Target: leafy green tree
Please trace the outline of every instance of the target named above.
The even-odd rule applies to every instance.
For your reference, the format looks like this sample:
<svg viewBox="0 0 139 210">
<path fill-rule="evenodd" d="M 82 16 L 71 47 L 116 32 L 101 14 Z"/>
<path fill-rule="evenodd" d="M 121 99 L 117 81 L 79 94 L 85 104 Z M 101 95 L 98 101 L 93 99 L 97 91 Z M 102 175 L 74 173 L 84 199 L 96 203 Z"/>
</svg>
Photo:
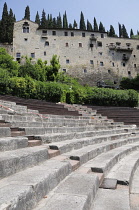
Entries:
<svg viewBox="0 0 139 210">
<path fill-rule="evenodd" d="M 100 22 L 99 27 L 99 32 L 105 32 L 105 28 L 102 23 L 103 22 Z"/>
<path fill-rule="evenodd" d="M 13 62 L 13 57 L 8 54 L 5 49 L 1 48 L 0 49 L 0 68 L 5 69 L 7 70 L 10 76 L 17 76 L 18 74 L 18 70 L 19 66 L 18 62 L 14 61 Z"/>
<path fill-rule="evenodd" d="M 57 55 L 53 55 L 53 56 L 50 62 L 51 65 L 49 66 L 47 66 L 47 74 L 46 72 L 47 80 L 50 81 L 54 81 L 58 73 L 59 68 L 60 70 L 59 58 L 58 60 Z"/>
<path fill-rule="evenodd" d="M 86 27 L 83 13 L 81 10 L 80 19 L 80 24 L 79 28 L 82 30 L 86 30 Z"/>
<path fill-rule="evenodd" d="M 87 20 L 87 30 L 89 31 L 93 30 L 92 24 L 88 21 L 90 20 Z"/>
<path fill-rule="evenodd" d="M 10 91 L 9 90 L 10 76 L 7 70 L 2 68 L 0 68 L 0 94 L 6 94 Z"/>
<path fill-rule="evenodd" d="M 38 10 L 35 18 L 35 22 L 39 25 L 40 25 L 40 17 L 38 12 Z"/>
<path fill-rule="evenodd" d="M 24 19 L 30 20 L 30 9 L 28 5 L 25 9 L 25 12 Z"/>
<path fill-rule="evenodd" d="M 94 31 L 100 31 L 98 30 L 98 26 L 95 16 L 94 18 Z"/>
<path fill-rule="evenodd" d="M 63 27 L 64 29 L 68 29 L 68 23 L 66 11 L 65 10 L 65 14 L 63 16 Z"/>
</svg>

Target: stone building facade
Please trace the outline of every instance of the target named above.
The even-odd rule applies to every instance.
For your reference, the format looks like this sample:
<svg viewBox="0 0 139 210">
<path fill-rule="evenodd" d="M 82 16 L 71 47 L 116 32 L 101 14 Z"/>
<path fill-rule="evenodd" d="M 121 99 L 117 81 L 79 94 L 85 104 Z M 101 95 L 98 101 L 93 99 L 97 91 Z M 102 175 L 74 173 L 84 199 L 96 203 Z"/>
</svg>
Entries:
<svg viewBox="0 0 139 210">
<path fill-rule="evenodd" d="M 77 29 L 39 29 L 37 24 L 31 21 L 26 20 L 22 20 L 15 23 L 14 27 L 13 44 L 12 54 L 15 60 L 20 60 L 22 56 L 32 57 L 35 62 L 38 58 L 49 61 L 55 53 L 59 58 L 61 66 L 61 71 L 67 72 L 68 74 L 79 78 L 82 83 L 85 84 L 93 85 L 100 81 L 110 82 L 116 84 L 118 84 L 122 77 L 135 77 L 139 72 L 139 40 L 134 39 L 116 38 L 108 37 L 107 33 L 103 33 L 91 31 L 84 31 Z"/>
</svg>

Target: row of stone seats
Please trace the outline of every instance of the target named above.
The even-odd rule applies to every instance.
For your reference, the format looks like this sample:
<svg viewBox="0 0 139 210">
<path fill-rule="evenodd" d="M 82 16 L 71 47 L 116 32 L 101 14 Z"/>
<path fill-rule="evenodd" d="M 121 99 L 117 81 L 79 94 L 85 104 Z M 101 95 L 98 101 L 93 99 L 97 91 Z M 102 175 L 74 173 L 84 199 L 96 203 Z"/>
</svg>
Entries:
<svg viewBox="0 0 139 210">
<path fill-rule="evenodd" d="M 126 124 L 137 124 L 135 125 L 139 126 L 139 110 L 138 108 L 124 107 L 113 107 L 97 106 L 88 106 L 88 107 L 93 109 L 98 111 L 97 112 L 97 113 L 103 115 L 103 116 L 107 116 L 109 119 L 113 119 L 116 122 L 121 122 L 121 121 L 125 123 Z"/>
<path fill-rule="evenodd" d="M 135 125 L 127 126 L 122 123 L 114 123 L 113 120 L 109 120 L 98 115 L 90 110 L 85 109 L 80 107 L 83 116 L 75 117 L 66 116 L 46 115 L 35 114 L 27 112 L 16 113 L 16 112 L 0 114 L 2 123 L 8 123 L 8 128 L 12 134 L 11 128 L 14 129 L 16 125 L 22 131 L 21 136 L 11 137 L 5 137 L 0 138 L 0 146 L 1 150 L 0 155 L 0 209 L 12 209 L 16 210 L 35 209 L 42 210 L 46 209 L 53 210 L 96 209 L 103 209 L 104 206 L 97 206 L 100 190 L 104 190 L 103 183 L 106 179 L 111 181 L 110 175 L 114 167 L 122 160 L 137 152 L 139 145 L 139 132 Z M 28 147 L 28 142 L 31 137 L 41 141 L 42 145 L 33 147 Z M 116 187 L 122 184 L 121 183 L 125 184 L 127 191 L 127 183 L 132 181 L 130 179 L 120 183 L 118 177 L 115 186 L 115 196 L 118 189 L 124 190 Z M 132 159 L 136 159 L 133 164 L 130 170 L 132 175 L 137 167 L 138 158 L 133 155 Z M 105 160 L 104 166 L 98 164 Z M 126 199 L 126 205 L 127 207 L 130 199 Z M 129 209 L 123 206 L 121 210 Z M 109 205 L 106 209 L 113 209 Z M 109 187 L 109 194 L 112 194 Z M 23 134 L 23 129 L 25 133 Z"/>
<path fill-rule="evenodd" d="M 15 96 L 5 95 L 1 95 L 0 97 L 1 101 L 2 99 L 8 101 L 16 102 L 17 105 L 22 105 L 27 106 L 28 109 L 40 111 L 38 112 L 42 114 L 47 114 L 64 115 L 80 116 L 80 114 L 78 112 L 74 111 L 75 112 L 69 111 L 66 109 L 63 108 L 65 107 L 61 104 L 60 103 L 58 104 L 50 102 L 47 102 L 42 100 L 32 99 L 28 99 L 20 98 Z"/>
</svg>

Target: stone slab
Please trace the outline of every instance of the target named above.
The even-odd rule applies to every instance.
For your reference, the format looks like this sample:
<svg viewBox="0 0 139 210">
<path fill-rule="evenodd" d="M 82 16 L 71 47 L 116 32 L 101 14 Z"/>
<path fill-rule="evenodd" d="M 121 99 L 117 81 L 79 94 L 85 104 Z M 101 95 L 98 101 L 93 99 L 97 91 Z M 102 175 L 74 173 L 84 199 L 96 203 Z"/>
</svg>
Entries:
<svg viewBox="0 0 139 210">
<path fill-rule="evenodd" d="M 51 199 L 47 202 L 48 201 L 44 201 L 42 206 L 38 206 L 33 210 L 85 210 L 89 209 L 86 207 L 88 207 L 87 202 L 87 196 L 70 195 L 62 194 L 55 194 L 55 195 L 51 197 Z"/>
<path fill-rule="evenodd" d="M 116 189 L 117 184 L 117 180 L 116 179 L 112 179 L 104 178 L 104 179 L 101 185 L 100 184 L 100 188 L 107 189 Z"/>
<path fill-rule="evenodd" d="M 92 203 L 92 208 L 91 206 L 90 210 L 130 210 L 129 197 L 129 190 L 128 188 L 126 189 L 119 189 L 115 190 L 105 189 L 99 189 L 98 194 L 97 192 L 97 197 L 95 199 L 94 203 Z"/>
</svg>

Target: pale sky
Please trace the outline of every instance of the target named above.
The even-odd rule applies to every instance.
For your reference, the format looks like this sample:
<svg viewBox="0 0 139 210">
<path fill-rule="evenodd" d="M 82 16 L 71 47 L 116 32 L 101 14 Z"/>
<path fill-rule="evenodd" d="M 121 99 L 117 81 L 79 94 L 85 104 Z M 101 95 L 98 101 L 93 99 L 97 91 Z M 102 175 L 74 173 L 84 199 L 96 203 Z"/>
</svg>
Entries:
<svg viewBox="0 0 139 210">
<path fill-rule="evenodd" d="M 131 28 L 132 28 L 135 35 L 138 29 L 139 31 L 139 0 L 0 0 L 0 16 L 1 16 L 3 8 L 4 2 L 6 2 L 8 6 L 8 11 L 11 7 L 16 17 L 17 20 L 21 20 L 24 16 L 24 12 L 27 5 L 30 7 L 31 19 L 34 22 L 35 18 L 37 11 L 38 11 L 41 18 L 42 10 L 44 9 L 47 15 L 48 13 L 53 15 L 53 17 L 57 17 L 60 11 L 62 17 L 66 9 L 66 11 L 69 23 L 73 23 L 74 19 L 76 20 L 79 25 L 80 16 L 81 10 L 83 13 L 86 21 L 88 19 L 92 24 L 93 26 L 93 21 L 94 17 L 96 18 L 98 25 L 100 21 L 102 22 L 106 30 L 109 30 L 111 24 L 112 25 L 113 25 L 116 31 L 117 34 L 118 32 L 118 22 L 125 25 L 126 28 L 129 34 Z"/>
</svg>

